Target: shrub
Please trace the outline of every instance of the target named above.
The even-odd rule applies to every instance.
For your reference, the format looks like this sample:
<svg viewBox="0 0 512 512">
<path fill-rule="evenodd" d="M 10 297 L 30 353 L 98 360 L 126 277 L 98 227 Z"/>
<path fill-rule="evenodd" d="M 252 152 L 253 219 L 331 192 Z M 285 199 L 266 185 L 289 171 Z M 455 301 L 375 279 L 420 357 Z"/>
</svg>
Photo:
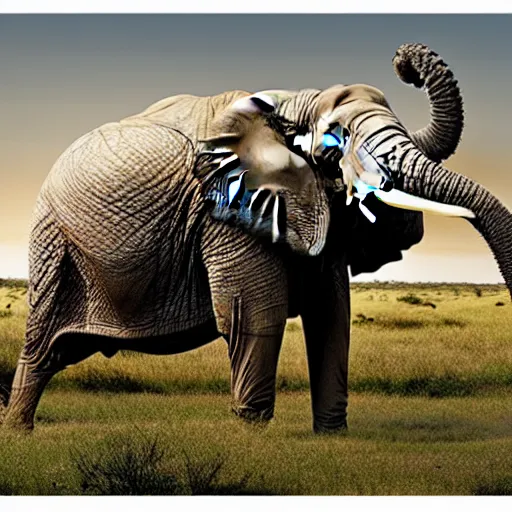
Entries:
<svg viewBox="0 0 512 512">
<path fill-rule="evenodd" d="M 13 486 L 8 482 L 0 479 L 0 496 L 11 496 L 16 495 L 18 494 Z"/>
<path fill-rule="evenodd" d="M 14 279 L 10 278 L 6 279 L 0 278 L 0 287 L 13 288 L 27 289 L 28 284 L 28 280 L 24 279 Z"/>
<path fill-rule="evenodd" d="M 181 494 L 181 488 L 175 476 L 164 473 L 161 467 L 165 451 L 159 447 L 157 439 L 152 440 L 145 438 L 140 439 L 125 438 L 108 440 L 103 448 L 92 453 L 82 452 L 72 452 L 73 461 L 80 475 L 80 483 L 82 491 L 87 494 L 112 495 L 172 495 Z"/>
<path fill-rule="evenodd" d="M 408 294 L 404 296 L 397 297 L 397 301 L 402 302 L 404 302 L 413 305 L 419 305 L 423 303 L 423 300 L 419 297 L 411 293 Z"/>
<path fill-rule="evenodd" d="M 250 474 L 246 474 L 239 480 L 225 484 L 219 483 L 220 472 L 226 461 L 226 457 L 219 454 L 216 457 L 202 461 L 192 460 L 185 452 L 186 465 L 185 463 L 186 483 L 187 489 L 191 495 L 226 495 L 243 494 L 248 482 L 250 478 Z"/>
<path fill-rule="evenodd" d="M 476 485 L 473 494 L 476 495 L 507 496 L 512 494 L 512 476 L 507 476 L 509 477 L 504 477 L 495 481 L 490 481 L 482 482 Z"/>
<path fill-rule="evenodd" d="M 212 458 L 193 459 L 184 451 L 184 465 L 178 464 L 171 466 L 165 464 L 166 449 L 161 448 L 157 439 L 150 439 L 140 434 L 136 436 L 128 436 L 123 439 L 113 438 L 106 441 L 99 449 L 95 447 L 94 451 L 72 451 L 71 456 L 80 478 L 80 486 L 83 493 L 101 495 L 265 495 L 272 494 L 262 483 L 258 486 L 249 489 L 248 484 L 251 476 L 248 472 L 238 479 L 220 481 L 220 476 L 228 458 L 219 454 Z"/>
<path fill-rule="evenodd" d="M 366 317 L 366 315 L 360 313 L 356 315 L 356 319 L 352 321 L 353 326 L 354 325 L 365 324 L 374 322 L 374 318 L 370 317 Z"/>
</svg>

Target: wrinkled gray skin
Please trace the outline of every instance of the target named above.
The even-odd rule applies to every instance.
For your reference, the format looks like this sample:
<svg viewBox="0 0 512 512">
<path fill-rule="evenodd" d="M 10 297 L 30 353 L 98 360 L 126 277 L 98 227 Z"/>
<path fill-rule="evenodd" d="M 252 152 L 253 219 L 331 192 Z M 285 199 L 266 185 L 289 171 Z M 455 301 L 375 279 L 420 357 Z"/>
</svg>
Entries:
<svg viewBox="0 0 512 512">
<path fill-rule="evenodd" d="M 234 412 L 245 419 L 266 421 L 273 417 L 277 361 L 287 317 L 301 315 L 304 327 L 311 384 L 314 431 L 329 431 L 346 428 L 347 384 L 350 314 L 347 264 L 354 272 L 373 271 L 386 262 L 401 259 L 400 251 L 421 240 L 423 229 L 421 214 L 401 211 L 380 204 L 379 223 L 371 227 L 354 209 L 346 208 L 344 193 L 334 194 L 319 168 L 288 151 L 283 135 L 317 127 L 319 115 L 333 112 L 354 130 L 366 129 L 364 124 L 357 125 L 349 110 L 338 110 L 337 92 L 330 91 L 268 92 L 274 103 L 272 128 L 268 127 L 268 109 L 253 101 L 246 92 L 235 91 L 208 98 L 183 95 L 161 101 L 140 114 L 99 128 L 79 139 L 59 158 L 42 188 L 35 211 L 30 244 L 29 314 L 25 346 L 18 364 L 3 424 L 12 427 L 32 429 L 35 410 L 45 385 L 56 372 L 99 351 L 110 357 L 120 349 L 165 354 L 190 350 L 224 335 L 230 359 Z M 231 146 L 251 171 L 255 185 L 279 190 L 286 200 L 287 218 L 286 244 L 272 245 L 234 227 L 213 220 L 208 213 L 195 167 L 204 139 Z M 402 53 L 403 67 L 421 76 L 432 101 L 432 123 L 420 133 L 403 136 L 410 145 L 411 156 L 401 168 L 405 177 L 399 185 L 420 195 L 468 202 L 470 196 L 452 186 L 453 176 L 429 161 L 447 158 L 457 147 L 462 127 L 462 103 L 452 74 L 427 49 L 417 46 Z M 397 125 L 383 99 L 362 101 L 369 111 L 381 109 L 385 119 Z M 436 182 L 424 179 L 424 172 L 436 173 Z M 478 222 L 486 224 L 488 219 L 479 215 Z"/>
</svg>

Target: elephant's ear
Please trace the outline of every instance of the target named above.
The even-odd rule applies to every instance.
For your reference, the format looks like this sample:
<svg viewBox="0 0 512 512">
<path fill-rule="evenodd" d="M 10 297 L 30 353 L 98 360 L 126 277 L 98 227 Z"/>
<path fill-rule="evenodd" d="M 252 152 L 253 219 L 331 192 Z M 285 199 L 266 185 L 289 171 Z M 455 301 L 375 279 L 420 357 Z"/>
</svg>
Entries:
<svg viewBox="0 0 512 512">
<path fill-rule="evenodd" d="M 422 240 L 424 232 L 423 216 L 422 212 L 406 210 L 392 207 L 378 200 L 375 196 L 371 195 L 365 199 L 365 203 L 376 217 L 376 223 L 371 223 L 361 213 L 354 202 L 341 210 L 345 219 L 350 218 L 351 226 L 348 247 L 348 261 L 353 277 L 361 273 L 375 272 L 384 265 L 403 259 L 402 251 L 407 250 Z"/>
<path fill-rule="evenodd" d="M 210 127 L 208 138 L 201 140 L 193 174 L 200 180 L 203 197 L 212 205 L 211 214 L 217 220 L 237 225 L 256 236 L 287 244 L 298 253 L 314 255 L 318 254 L 324 246 L 329 224 L 329 206 L 323 186 L 305 160 L 288 148 L 281 134 L 275 131 L 266 118 L 289 93 L 278 91 L 267 91 L 238 99 L 218 115 Z"/>
<path fill-rule="evenodd" d="M 336 120 L 337 109 L 351 102 L 358 100 L 363 100 L 389 107 L 383 93 L 377 88 L 364 84 L 355 84 L 351 85 L 336 85 L 329 88 L 322 92 L 318 98 L 315 115 L 315 119 L 332 117 L 332 120 Z"/>
<path fill-rule="evenodd" d="M 261 91 L 245 97 L 243 97 L 235 101 L 228 109 L 235 112 L 255 114 L 268 114 L 277 109 L 282 102 L 287 100 L 297 94 L 296 92 L 284 90 L 267 90 L 265 91 Z"/>
<path fill-rule="evenodd" d="M 204 144 L 206 148 L 211 148 L 212 150 L 216 148 L 235 148 L 240 142 L 243 134 L 235 133 L 221 133 L 201 140 L 199 142 Z"/>
<path fill-rule="evenodd" d="M 250 114 L 267 114 L 274 111 L 277 105 L 277 101 L 276 98 L 263 92 L 259 92 L 249 96 L 243 97 L 237 100 L 227 109 L 236 112 Z"/>
<path fill-rule="evenodd" d="M 293 93 L 289 91 L 274 90 L 270 91 L 263 91 L 240 98 L 235 101 L 219 114 L 214 119 L 209 131 L 211 135 L 198 141 L 204 143 L 211 147 L 236 149 L 242 139 L 252 132 L 264 126 L 263 120 L 265 116 L 273 112 L 279 106 L 281 102 L 291 97 Z"/>
</svg>

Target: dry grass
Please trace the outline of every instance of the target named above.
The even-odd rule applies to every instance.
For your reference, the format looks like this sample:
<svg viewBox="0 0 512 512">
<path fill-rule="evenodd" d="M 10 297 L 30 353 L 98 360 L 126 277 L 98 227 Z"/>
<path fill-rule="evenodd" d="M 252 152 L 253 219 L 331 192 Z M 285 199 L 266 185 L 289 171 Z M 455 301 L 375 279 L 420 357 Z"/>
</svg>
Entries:
<svg viewBox="0 0 512 512">
<path fill-rule="evenodd" d="M 474 285 L 440 286 L 435 287 L 397 286 L 394 290 L 387 283 L 381 288 L 354 287 L 352 297 L 353 326 L 350 365 L 350 384 L 352 390 L 414 395 L 445 396 L 471 395 L 512 386 L 512 345 L 508 337 L 512 329 L 511 303 L 504 287 L 480 285 L 480 296 L 475 292 Z M 171 356 L 153 356 L 124 351 L 109 360 L 98 354 L 58 375 L 50 384 L 54 389 L 71 388 L 93 391 L 170 392 L 188 393 L 193 392 L 229 393 L 229 362 L 226 343 L 220 340 L 192 352 Z M 0 318 L 0 384 L 9 382 L 22 344 L 26 309 L 22 289 L 0 288 L 0 312 L 10 303 L 10 316 Z M 279 366 L 278 390 L 307 390 L 309 385 L 303 337 L 299 320 L 291 320 L 288 325 Z M 419 296 L 423 302 L 436 303 L 436 309 L 396 300 L 405 296 Z M 504 307 L 495 307 L 497 300 L 506 303 Z"/>
<path fill-rule="evenodd" d="M 26 437 L 0 431 L 0 494 L 76 494 L 82 492 L 83 480 L 69 451 L 78 446 L 92 454 L 99 450 L 105 437 L 129 438 L 137 428 L 160 439 L 168 455 L 165 464 L 175 464 L 185 448 L 192 461 L 215 461 L 218 454 L 231 461 L 219 485 L 242 482 L 249 472 L 255 480 L 254 493 L 298 494 L 509 494 L 512 477 L 512 358 L 510 300 L 504 287 L 464 285 L 417 286 L 384 284 L 380 286 L 354 285 L 352 297 L 353 324 L 350 370 L 349 434 L 342 436 L 312 436 L 306 359 L 300 320 L 289 321 L 279 366 L 279 390 L 276 407 L 276 418 L 266 430 L 249 428 L 229 413 L 229 363 L 226 344 L 222 339 L 195 351 L 173 356 L 151 356 L 125 352 L 108 360 L 99 354 L 55 377 L 38 410 L 34 435 Z M 24 289 L 15 285 L 0 289 L 0 310 L 10 312 L 0 317 L 0 384 L 8 385 L 22 344 L 26 309 Z M 412 304 L 396 299 L 410 295 L 421 298 L 421 303 Z"/>
</svg>

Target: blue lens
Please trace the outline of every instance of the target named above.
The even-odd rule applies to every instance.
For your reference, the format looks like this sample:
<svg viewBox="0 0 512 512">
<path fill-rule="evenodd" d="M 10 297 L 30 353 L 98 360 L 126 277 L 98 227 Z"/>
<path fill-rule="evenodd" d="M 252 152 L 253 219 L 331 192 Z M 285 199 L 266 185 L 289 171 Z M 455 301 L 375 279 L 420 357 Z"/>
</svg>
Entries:
<svg viewBox="0 0 512 512">
<path fill-rule="evenodd" d="M 323 135 L 323 139 L 322 141 L 324 146 L 328 147 L 332 147 L 337 146 L 339 145 L 341 141 L 337 137 L 330 133 L 327 133 Z"/>
</svg>

